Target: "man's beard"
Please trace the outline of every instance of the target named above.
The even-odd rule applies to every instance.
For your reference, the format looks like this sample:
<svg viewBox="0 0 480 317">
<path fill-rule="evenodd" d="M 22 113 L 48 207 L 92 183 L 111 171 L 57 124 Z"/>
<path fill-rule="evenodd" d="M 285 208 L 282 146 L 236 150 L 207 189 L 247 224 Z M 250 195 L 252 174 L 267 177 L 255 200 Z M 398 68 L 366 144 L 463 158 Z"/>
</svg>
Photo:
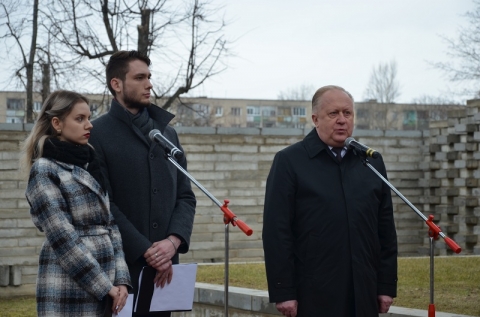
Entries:
<svg viewBox="0 0 480 317">
<path fill-rule="evenodd" d="M 149 106 L 150 106 L 150 101 L 143 102 L 131 96 L 131 94 L 127 91 L 125 91 L 125 94 L 123 100 L 125 104 L 125 106 L 128 105 L 128 108 L 141 109 L 145 108 Z"/>
</svg>

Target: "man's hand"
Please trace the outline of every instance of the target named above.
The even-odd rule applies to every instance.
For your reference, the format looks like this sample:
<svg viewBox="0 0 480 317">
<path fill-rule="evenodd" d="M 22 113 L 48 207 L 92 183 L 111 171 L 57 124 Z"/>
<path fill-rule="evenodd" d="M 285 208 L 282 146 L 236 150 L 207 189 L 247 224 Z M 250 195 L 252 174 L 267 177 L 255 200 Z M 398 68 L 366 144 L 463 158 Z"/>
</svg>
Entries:
<svg viewBox="0 0 480 317">
<path fill-rule="evenodd" d="M 169 262 L 161 266 L 156 268 L 157 272 L 155 277 L 154 280 L 154 284 L 157 286 L 155 287 L 159 287 L 163 288 L 167 283 L 168 285 L 171 281 L 173 276 L 173 272 L 172 263 L 170 260 Z"/>
<path fill-rule="evenodd" d="M 170 235 L 168 238 L 157 242 L 153 243 L 151 247 L 145 252 L 144 257 L 148 265 L 151 266 L 157 270 L 157 274 L 154 281 L 157 287 L 163 287 L 167 284 L 171 282 L 173 275 L 172 263 L 171 258 L 176 254 L 176 250 L 181 242 L 179 238 L 175 236 Z"/>
<path fill-rule="evenodd" d="M 285 316 L 290 317 L 296 317 L 297 315 L 297 308 L 298 304 L 297 300 L 289 300 L 291 301 L 280 302 L 276 303 L 276 306 L 277 310 Z"/>
<path fill-rule="evenodd" d="M 155 268 L 161 267 L 166 263 L 170 261 L 176 253 L 176 249 L 180 244 L 181 242 L 179 238 L 171 235 L 166 239 L 160 241 L 154 242 L 150 248 L 144 253 L 144 257 L 149 265 Z"/>
<path fill-rule="evenodd" d="M 379 313 L 386 313 L 390 310 L 389 309 L 393 302 L 393 298 L 389 296 L 385 295 L 378 295 L 377 299 L 378 301 L 378 307 Z"/>
</svg>

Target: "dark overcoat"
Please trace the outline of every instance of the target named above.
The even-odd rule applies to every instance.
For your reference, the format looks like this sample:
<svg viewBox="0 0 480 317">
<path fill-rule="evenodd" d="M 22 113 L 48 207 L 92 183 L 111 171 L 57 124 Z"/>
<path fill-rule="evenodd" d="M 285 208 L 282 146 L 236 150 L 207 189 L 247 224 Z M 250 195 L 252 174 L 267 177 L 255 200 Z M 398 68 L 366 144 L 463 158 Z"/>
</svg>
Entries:
<svg viewBox="0 0 480 317">
<path fill-rule="evenodd" d="M 102 165 L 102 170 L 108 181 L 108 188 L 112 212 L 121 232 L 125 254 L 135 292 L 137 288 L 139 274 L 143 266 L 147 265 L 143 255 L 153 242 L 160 241 L 173 234 L 184 240 L 178 250 L 181 254 L 188 251 L 193 225 L 196 202 L 189 179 L 165 158 L 165 152 L 161 146 L 154 142 L 149 142 L 139 129 L 131 123 L 131 118 L 126 111 L 117 101 L 113 99 L 110 111 L 92 122 L 93 126 L 90 142 L 94 147 Z M 160 130 L 166 138 L 182 150 L 176 132 L 168 123 L 174 116 L 170 113 L 152 104 L 147 110 L 154 123 L 154 128 Z M 184 169 L 188 168 L 185 156 L 178 162 Z M 178 263 L 178 254 L 172 259 L 174 263 Z"/>
<path fill-rule="evenodd" d="M 390 189 L 367 167 L 363 165 L 359 156 L 349 150 L 339 164 L 328 146 L 320 140 L 315 129 L 303 140 L 277 153 L 275 157 L 267 180 L 264 213 L 263 238 L 270 302 L 278 302 L 297 299 L 299 304 L 297 316 L 340 317 L 351 317 L 354 309 L 357 317 L 378 316 L 377 295 L 396 296 L 397 266 L 397 244 Z M 386 172 L 382 157 L 368 160 L 386 179 Z"/>
<path fill-rule="evenodd" d="M 109 210 L 109 201 L 105 193 L 95 179 L 86 171 L 78 166 L 40 157 L 32 166 L 26 192 L 27 199 L 31 207 L 30 212 L 34 223 L 38 229 L 45 233 L 46 239 L 40 251 L 36 296 L 38 316 L 102 316 L 106 307 L 103 300 L 114 285 L 130 285 L 128 269 L 125 262 L 120 233 Z"/>
</svg>

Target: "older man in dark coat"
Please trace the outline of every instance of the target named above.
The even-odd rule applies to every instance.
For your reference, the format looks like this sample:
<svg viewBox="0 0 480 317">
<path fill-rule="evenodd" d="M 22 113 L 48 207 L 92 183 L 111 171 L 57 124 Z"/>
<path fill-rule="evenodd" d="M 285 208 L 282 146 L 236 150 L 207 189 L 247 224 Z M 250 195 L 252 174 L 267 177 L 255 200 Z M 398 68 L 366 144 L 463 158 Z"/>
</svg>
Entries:
<svg viewBox="0 0 480 317">
<path fill-rule="evenodd" d="M 124 250 L 134 289 L 136 292 L 140 272 L 143 266 L 152 266 L 157 272 L 153 282 L 162 287 L 170 281 L 173 273 L 172 264 L 178 263 L 178 253 L 184 253 L 188 251 L 193 225 L 196 202 L 189 179 L 165 158 L 164 148 L 149 139 L 149 132 L 154 129 L 160 130 L 166 138 L 181 149 L 176 131 L 167 124 L 174 117 L 170 113 L 150 103 L 150 90 L 152 86 L 150 80 L 149 59 L 135 51 L 121 51 L 112 55 L 107 66 L 107 84 L 115 98 L 108 113 L 93 121 L 93 128 L 90 141 L 101 159 L 104 174 L 108 181 L 112 212 L 122 235 Z M 186 170 L 186 158 L 184 157 L 177 162 Z"/>
<path fill-rule="evenodd" d="M 312 116 L 315 128 L 304 140 L 277 153 L 271 168 L 266 188 L 263 235 L 266 268 L 270 301 L 275 302 L 278 310 L 286 316 L 314 317 L 370 317 L 387 312 L 396 294 L 397 268 L 397 245 L 390 189 L 369 169 L 363 165 L 359 156 L 344 147 L 344 140 L 353 134 L 354 113 L 352 96 L 339 86 L 327 86 L 319 89 L 314 96 Z M 386 172 L 382 158 L 369 161 L 385 178 Z"/>
</svg>

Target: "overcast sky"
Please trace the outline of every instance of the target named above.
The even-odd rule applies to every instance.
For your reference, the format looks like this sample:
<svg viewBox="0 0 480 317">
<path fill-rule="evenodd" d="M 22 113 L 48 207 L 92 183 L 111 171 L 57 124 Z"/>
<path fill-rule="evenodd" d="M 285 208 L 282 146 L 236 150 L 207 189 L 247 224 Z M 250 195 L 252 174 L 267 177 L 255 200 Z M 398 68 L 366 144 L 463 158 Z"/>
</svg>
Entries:
<svg viewBox="0 0 480 317">
<path fill-rule="evenodd" d="M 194 90 L 190 95 L 223 98 L 276 99 L 280 92 L 294 89 L 304 84 L 316 88 L 330 84 L 340 85 L 349 90 L 357 101 L 364 100 L 364 95 L 373 67 L 395 60 L 397 64 L 401 96 L 395 101 L 408 103 L 424 95 L 447 98 L 462 101 L 473 96 L 458 97 L 451 94 L 462 90 L 466 83 L 453 83 L 439 70 L 432 67 L 429 62 L 449 62 L 448 46 L 441 36 L 454 39 L 458 36 L 460 27 L 469 25 L 464 13 L 474 10 L 473 0 L 211 0 L 217 7 L 222 5 L 228 25 L 225 30 L 227 38 L 234 41 L 230 46 L 232 54 L 225 60 L 228 66 L 226 71 L 209 79 L 204 85 Z M 3 84 L 9 83 L 11 61 L 19 56 L 10 56 L 0 66 L 2 89 L 10 89 Z M 163 71 L 160 63 L 151 65 L 154 79 L 158 80 L 161 76 L 155 76 Z"/>
<path fill-rule="evenodd" d="M 211 80 L 192 94 L 223 98 L 276 99 L 280 92 L 303 85 L 321 86 L 329 84 L 341 85 L 352 93 L 356 100 L 362 100 L 373 66 L 393 60 L 397 62 L 401 94 L 397 102 L 410 102 L 421 95 L 444 96 L 450 91 L 459 91 L 463 85 L 451 83 L 442 72 L 431 67 L 428 62 L 448 61 L 447 45 L 441 37 L 457 38 L 459 27 L 467 25 L 466 12 L 475 8 L 472 0 L 237 0 L 214 0 L 225 5 L 226 17 L 230 22 L 226 32 L 229 37 L 236 40 L 233 46 L 234 57 L 228 58 L 229 69 Z"/>
</svg>

